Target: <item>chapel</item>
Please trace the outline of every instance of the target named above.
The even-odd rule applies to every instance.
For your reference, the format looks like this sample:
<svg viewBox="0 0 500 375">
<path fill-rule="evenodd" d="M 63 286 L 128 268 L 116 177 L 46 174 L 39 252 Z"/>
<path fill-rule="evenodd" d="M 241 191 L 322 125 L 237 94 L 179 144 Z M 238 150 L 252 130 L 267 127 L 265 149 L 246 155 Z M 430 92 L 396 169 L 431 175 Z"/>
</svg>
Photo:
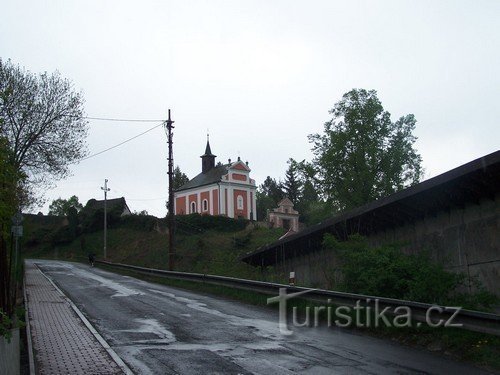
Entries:
<svg viewBox="0 0 500 375">
<path fill-rule="evenodd" d="M 229 159 L 227 164 L 216 163 L 216 155 L 212 154 L 208 138 L 205 151 L 201 158 L 201 172 L 174 192 L 174 211 L 176 215 L 182 215 L 194 213 L 213 215 L 222 215 L 232 218 L 242 218 L 256 221 L 256 181 L 250 178 L 250 169 L 247 162 L 243 162 L 239 156 L 234 162 Z"/>
</svg>

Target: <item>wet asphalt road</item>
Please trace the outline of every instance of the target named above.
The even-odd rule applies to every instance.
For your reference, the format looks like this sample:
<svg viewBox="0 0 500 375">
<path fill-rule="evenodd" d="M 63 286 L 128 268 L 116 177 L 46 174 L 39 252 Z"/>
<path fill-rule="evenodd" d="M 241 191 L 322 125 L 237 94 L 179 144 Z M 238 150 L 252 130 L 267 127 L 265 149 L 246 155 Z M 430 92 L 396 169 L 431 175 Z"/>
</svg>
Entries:
<svg viewBox="0 0 500 375">
<path fill-rule="evenodd" d="M 278 311 L 266 309 L 142 281 L 129 277 L 115 274 L 81 264 L 56 261 L 36 261 L 42 271 L 52 279 L 79 308 L 114 350 L 136 374 L 294 374 L 298 373 L 319 374 L 474 374 L 483 372 L 469 365 L 452 361 L 430 353 L 399 346 L 395 343 L 331 328 L 304 328 L 290 336 L 281 335 L 278 328 Z"/>
</svg>

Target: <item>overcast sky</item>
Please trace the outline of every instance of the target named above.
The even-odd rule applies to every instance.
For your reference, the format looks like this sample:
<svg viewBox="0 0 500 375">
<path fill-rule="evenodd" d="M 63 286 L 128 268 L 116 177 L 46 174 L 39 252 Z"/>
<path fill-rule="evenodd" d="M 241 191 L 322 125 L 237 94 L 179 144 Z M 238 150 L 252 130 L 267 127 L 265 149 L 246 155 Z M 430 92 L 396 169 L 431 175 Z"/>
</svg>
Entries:
<svg viewBox="0 0 500 375">
<path fill-rule="evenodd" d="M 260 185 L 267 175 L 282 179 L 288 158 L 311 160 L 312 155 L 306 135 L 323 131 L 323 123 L 331 118 L 328 112 L 344 93 L 354 88 L 374 89 L 393 120 L 412 112 L 417 118 L 417 145 L 429 178 L 500 148 L 500 84 L 499 1 L 275 1 L 1 1 L 0 56 L 35 72 L 59 72 L 84 93 L 86 116 L 112 118 L 165 119 L 169 107 L 176 126 L 174 137 L 175 163 L 191 178 L 200 172 L 208 128 L 213 153 L 223 162 L 240 155 L 252 168 L 251 174 Z M 84 204 L 90 198 L 103 199 L 101 188 L 106 177 L 109 181 L 109 198 L 125 196 L 132 211 L 147 210 L 151 215 L 166 215 L 165 201 L 168 194 L 166 137 L 161 127 L 129 143 L 72 167 L 73 176 L 57 183 L 57 188 L 47 192 L 44 213 L 52 199 L 77 195 Z M 91 120 L 88 141 L 89 153 L 93 154 L 153 127 L 156 123 L 126 123 Z"/>
</svg>

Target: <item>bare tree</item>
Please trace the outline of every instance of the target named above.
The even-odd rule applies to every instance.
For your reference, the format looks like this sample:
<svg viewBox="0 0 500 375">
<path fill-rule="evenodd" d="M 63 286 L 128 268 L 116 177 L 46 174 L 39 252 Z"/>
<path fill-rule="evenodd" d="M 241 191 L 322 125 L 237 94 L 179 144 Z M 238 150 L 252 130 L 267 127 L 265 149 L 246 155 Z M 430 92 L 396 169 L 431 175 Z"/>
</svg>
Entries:
<svg viewBox="0 0 500 375">
<path fill-rule="evenodd" d="M 57 72 L 50 74 L 45 73 L 35 74 L 25 70 L 14 64 L 9 60 L 4 62 L 0 58 L 0 117 L 4 119 L 0 125 L 1 135 L 6 138 L 12 151 L 13 163 L 16 169 L 27 176 L 27 190 L 33 192 L 33 190 L 49 186 L 51 182 L 66 177 L 69 173 L 69 165 L 76 162 L 86 154 L 86 147 L 85 140 L 88 130 L 83 108 L 84 101 L 81 93 L 74 91 L 72 83 Z M 23 204 L 28 203 L 25 198 Z"/>
</svg>

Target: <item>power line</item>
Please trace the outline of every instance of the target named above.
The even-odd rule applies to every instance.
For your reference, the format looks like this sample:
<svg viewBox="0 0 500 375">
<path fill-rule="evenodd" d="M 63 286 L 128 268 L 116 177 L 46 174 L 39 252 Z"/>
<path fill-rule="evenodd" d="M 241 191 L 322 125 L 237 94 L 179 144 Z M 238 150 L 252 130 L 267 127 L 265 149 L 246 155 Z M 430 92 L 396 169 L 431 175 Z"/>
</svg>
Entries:
<svg viewBox="0 0 500 375">
<path fill-rule="evenodd" d="M 85 116 L 82 118 L 90 120 L 111 121 L 122 122 L 160 122 L 165 120 L 142 119 L 125 119 L 111 118 L 95 117 L 91 117 Z"/>
<path fill-rule="evenodd" d="M 163 125 L 163 122 L 141 133 L 122 142 L 106 149 L 96 153 L 83 158 L 78 161 L 83 161 L 99 155 L 106 152 L 118 147 L 139 137 Z"/>
<path fill-rule="evenodd" d="M 69 115 L 61 115 L 61 117 L 65 117 L 92 120 L 106 121 L 125 122 L 141 122 L 145 123 L 150 122 L 161 122 L 165 120 L 145 119 L 139 119 L 117 118 L 98 117 L 90 116 L 83 116 L 71 115 L 67 114 Z"/>
<path fill-rule="evenodd" d="M 154 201 L 168 199 L 168 195 L 167 197 L 154 198 L 150 198 L 140 199 L 127 198 L 128 201 Z"/>
</svg>

